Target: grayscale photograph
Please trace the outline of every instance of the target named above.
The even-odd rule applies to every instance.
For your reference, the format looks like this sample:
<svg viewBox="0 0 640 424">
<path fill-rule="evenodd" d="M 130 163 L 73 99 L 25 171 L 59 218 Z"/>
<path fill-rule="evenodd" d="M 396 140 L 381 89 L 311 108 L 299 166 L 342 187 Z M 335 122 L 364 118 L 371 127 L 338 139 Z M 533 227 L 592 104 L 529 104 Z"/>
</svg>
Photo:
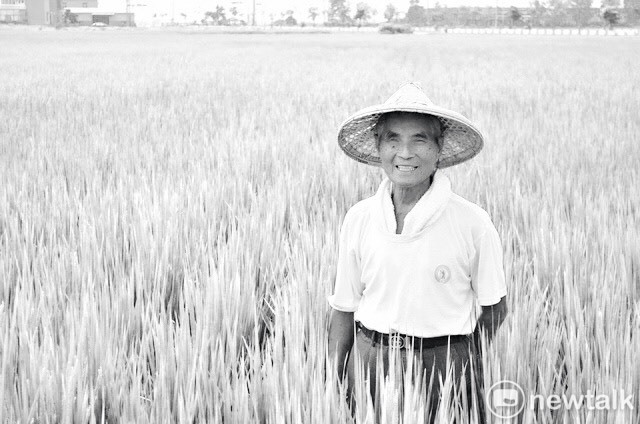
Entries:
<svg viewBox="0 0 640 424">
<path fill-rule="evenodd" d="M 252 424 L 640 424 L 640 0 L 0 0 L 0 424 L 189 423 Z"/>
</svg>

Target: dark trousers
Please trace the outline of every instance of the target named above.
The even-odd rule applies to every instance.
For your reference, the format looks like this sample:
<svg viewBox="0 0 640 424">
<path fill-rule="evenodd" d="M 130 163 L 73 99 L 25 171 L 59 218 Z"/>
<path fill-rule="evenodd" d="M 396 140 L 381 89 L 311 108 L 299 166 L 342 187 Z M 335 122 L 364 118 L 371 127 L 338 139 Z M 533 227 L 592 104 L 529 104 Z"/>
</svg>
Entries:
<svg viewBox="0 0 640 424">
<path fill-rule="evenodd" d="M 455 386 L 449 393 L 453 396 L 456 392 L 460 399 L 466 395 L 466 407 L 463 413 L 468 414 L 469 422 L 485 423 L 482 383 L 481 360 L 470 337 L 447 345 L 420 349 L 400 349 L 390 348 L 374 341 L 358 329 L 355 342 L 349 358 L 348 373 L 349 397 L 354 414 L 355 412 L 356 387 L 361 381 L 373 401 L 375 418 L 378 422 L 383 411 L 382 405 L 388 406 L 392 403 L 399 402 L 398 410 L 408 414 L 403 408 L 412 408 L 417 394 L 426 396 L 425 405 L 430 423 L 434 423 L 441 396 L 441 382 L 445 382 L 448 374 L 448 382 Z M 377 382 L 380 376 L 393 380 L 397 392 L 380 393 Z M 406 377 L 411 378 L 414 390 L 419 390 L 422 384 L 424 392 L 404 393 L 403 382 Z M 477 416 L 472 406 L 472 398 L 476 398 L 477 408 Z M 442 422 L 453 423 L 457 421 L 450 416 Z M 468 422 L 465 418 L 460 422 Z M 474 378 L 471 371 L 472 365 Z"/>
</svg>

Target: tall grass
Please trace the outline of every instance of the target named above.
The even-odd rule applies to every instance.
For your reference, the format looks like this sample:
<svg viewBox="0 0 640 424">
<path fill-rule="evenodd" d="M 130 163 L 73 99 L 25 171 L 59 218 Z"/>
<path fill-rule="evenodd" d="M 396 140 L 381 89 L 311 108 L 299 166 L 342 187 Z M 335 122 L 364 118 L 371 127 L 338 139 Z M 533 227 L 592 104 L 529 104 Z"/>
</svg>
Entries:
<svg viewBox="0 0 640 424">
<path fill-rule="evenodd" d="M 3 32 L 0 42 L 0 324 L 0 422 L 350 422 L 350 413 L 328 375 L 332 365 L 325 363 L 327 296 L 333 289 L 339 224 L 349 206 L 375 192 L 382 172 L 356 163 L 340 153 L 334 138 L 339 123 L 358 108 L 382 101 L 406 80 L 419 80 L 435 102 L 465 113 L 487 133 L 487 146 L 475 160 L 448 171 L 455 191 L 489 210 L 504 244 L 510 315 L 484 357 L 486 384 L 508 378 L 531 394 L 610 394 L 615 388 L 634 395 L 634 411 L 524 409 L 520 423 L 639 423 L 640 373 L 638 366 L 640 309 L 640 203 L 638 192 L 640 81 L 639 39 L 511 37 L 437 35 L 394 38 L 372 34 L 244 36 L 143 32 Z M 414 422 L 420 414 L 401 411 L 387 398 L 389 422 Z"/>
</svg>

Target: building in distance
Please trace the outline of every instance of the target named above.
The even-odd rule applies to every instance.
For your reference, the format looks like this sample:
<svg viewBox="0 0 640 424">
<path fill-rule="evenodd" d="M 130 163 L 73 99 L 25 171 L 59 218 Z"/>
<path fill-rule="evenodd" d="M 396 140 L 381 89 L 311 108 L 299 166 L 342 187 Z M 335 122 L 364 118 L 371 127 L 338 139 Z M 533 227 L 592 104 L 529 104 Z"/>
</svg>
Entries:
<svg viewBox="0 0 640 424">
<path fill-rule="evenodd" d="M 64 15 L 67 21 L 72 24 L 89 26 L 95 24 L 103 24 L 109 26 L 135 26 L 134 15 L 135 14 L 124 11 L 117 11 L 108 9 L 104 9 L 96 7 L 66 7 L 64 10 Z"/>
<path fill-rule="evenodd" d="M 0 23 L 17 23 L 35 25 L 88 25 L 135 26 L 134 14 L 126 10 L 115 10 L 99 8 L 98 0 L 0 0 Z"/>
<path fill-rule="evenodd" d="M 26 8 L 25 0 L 0 0 L 0 22 L 5 23 L 24 23 L 27 21 Z"/>
</svg>

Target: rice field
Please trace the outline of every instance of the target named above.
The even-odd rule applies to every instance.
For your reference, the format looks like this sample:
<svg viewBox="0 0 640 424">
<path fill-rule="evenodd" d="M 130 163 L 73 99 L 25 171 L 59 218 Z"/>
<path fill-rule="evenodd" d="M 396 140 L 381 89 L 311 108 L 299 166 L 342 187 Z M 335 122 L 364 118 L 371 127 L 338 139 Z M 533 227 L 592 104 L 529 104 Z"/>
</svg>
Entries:
<svg viewBox="0 0 640 424">
<path fill-rule="evenodd" d="M 345 423 L 354 422 L 331 377 L 332 365 L 325 356 L 328 315 L 326 296 L 332 292 L 340 224 L 349 206 L 375 192 L 383 172 L 352 161 L 339 151 L 335 137 L 340 122 L 359 108 L 383 101 L 405 81 L 419 81 L 434 102 L 469 116 L 487 135 L 487 146 L 473 161 L 447 170 L 455 191 L 489 211 L 503 241 L 510 313 L 485 356 L 485 384 L 512 379 L 528 394 L 553 395 L 608 394 L 622 390 L 632 397 L 632 409 L 547 408 L 528 404 L 518 418 L 488 422 L 625 424 L 640 422 L 640 240 L 640 174 L 640 38 L 623 38 L 467 35 L 389 36 L 367 33 L 259 35 L 199 34 L 154 31 L 48 32 L 2 30 L 0 40 L 0 423 L 193 423 Z M 421 422 L 418 401 L 402 410 L 390 403 L 383 422 Z M 444 410 L 438 422 L 450 422 Z"/>
</svg>

